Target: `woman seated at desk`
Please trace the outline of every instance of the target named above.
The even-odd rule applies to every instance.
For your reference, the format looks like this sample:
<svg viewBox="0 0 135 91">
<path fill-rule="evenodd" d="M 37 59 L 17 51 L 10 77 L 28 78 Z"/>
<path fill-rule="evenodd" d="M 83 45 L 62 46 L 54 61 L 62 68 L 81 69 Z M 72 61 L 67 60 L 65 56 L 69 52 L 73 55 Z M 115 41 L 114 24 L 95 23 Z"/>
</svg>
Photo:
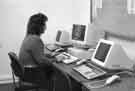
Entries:
<svg viewBox="0 0 135 91">
<path fill-rule="evenodd" d="M 23 65 L 23 66 L 30 65 L 35 65 L 43 67 L 44 71 L 47 75 L 47 77 L 51 77 L 49 76 L 51 75 L 53 71 L 52 70 L 52 64 L 49 58 L 47 58 L 46 54 L 45 56 L 44 48 L 44 44 L 40 37 L 42 33 L 43 34 L 45 32 L 46 28 L 46 23 L 48 20 L 47 16 L 41 13 L 37 13 L 37 14 L 32 15 L 29 20 L 28 23 L 27 28 L 27 32 L 25 37 L 22 43 L 19 54 L 19 59 Z"/>
</svg>

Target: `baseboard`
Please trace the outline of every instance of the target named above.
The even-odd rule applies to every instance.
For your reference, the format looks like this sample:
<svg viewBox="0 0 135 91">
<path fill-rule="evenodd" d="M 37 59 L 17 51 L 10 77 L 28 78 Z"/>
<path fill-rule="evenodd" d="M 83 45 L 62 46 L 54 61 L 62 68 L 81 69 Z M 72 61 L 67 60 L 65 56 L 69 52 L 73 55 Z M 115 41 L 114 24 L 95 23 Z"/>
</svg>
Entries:
<svg viewBox="0 0 135 91">
<path fill-rule="evenodd" d="M 6 84 L 13 83 L 13 80 L 12 75 L 0 75 L 0 84 Z M 16 83 L 18 81 L 16 77 L 15 80 L 16 78 Z"/>
</svg>

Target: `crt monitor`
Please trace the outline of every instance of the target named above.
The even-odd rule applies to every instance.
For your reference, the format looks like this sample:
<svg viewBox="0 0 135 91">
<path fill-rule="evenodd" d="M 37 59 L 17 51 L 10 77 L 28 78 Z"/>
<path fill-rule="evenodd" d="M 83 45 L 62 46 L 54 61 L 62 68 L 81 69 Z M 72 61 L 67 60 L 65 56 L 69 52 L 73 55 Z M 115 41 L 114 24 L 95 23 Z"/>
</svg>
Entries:
<svg viewBox="0 0 135 91">
<path fill-rule="evenodd" d="M 95 46 L 99 40 L 100 38 L 104 38 L 104 32 L 102 31 L 97 31 L 93 29 L 93 25 L 91 24 L 85 25 L 77 24 L 73 24 L 72 32 L 71 41 L 74 43 L 91 46 Z"/>
<path fill-rule="evenodd" d="M 72 39 L 78 41 L 84 41 L 85 36 L 86 26 L 85 25 L 73 24 L 72 35 Z"/>
<path fill-rule="evenodd" d="M 121 46 L 121 45 L 112 41 L 108 40 L 100 39 L 100 41 L 99 41 L 93 54 L 91 59 L 92 59 L 93 62 L 100 66 L 105 67 L 103 68 L 114 69 L 131 69 L 133 66 L 134 62 L 131 60 L 130 59 L 126 54 L 124 50 Z"/>
<path fill-rule="evenodd" d="M 72 43 L 79 44 L 86 44 L 85 41 L 86 43 L 85 39 L 86 35 L 87 27 L 86 25 L 77 24 L 73 24 L 72 30 L 72 34 L 71 39 Z"/>
<path fill-rule="evenodd" d="M 55 40 L 56 44 L 65 45 L 69 44 L 69 32 L 62 30 L 58 30 L 56 34 L 56 39 Z"/>
</svg>

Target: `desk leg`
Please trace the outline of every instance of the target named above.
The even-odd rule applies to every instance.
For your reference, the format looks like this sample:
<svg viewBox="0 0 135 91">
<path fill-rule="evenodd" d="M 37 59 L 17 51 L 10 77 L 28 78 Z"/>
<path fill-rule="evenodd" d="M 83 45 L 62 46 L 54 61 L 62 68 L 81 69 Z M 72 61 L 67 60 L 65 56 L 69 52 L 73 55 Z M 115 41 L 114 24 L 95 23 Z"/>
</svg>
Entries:
<svg viewBox="0 0 135 91">
<path fill-rule="evenodd" d="M 72 78 L 70 76 L 72 87 L 73 90 L 71 91 L 82 91 L 82 85 Z"/>
</svg>

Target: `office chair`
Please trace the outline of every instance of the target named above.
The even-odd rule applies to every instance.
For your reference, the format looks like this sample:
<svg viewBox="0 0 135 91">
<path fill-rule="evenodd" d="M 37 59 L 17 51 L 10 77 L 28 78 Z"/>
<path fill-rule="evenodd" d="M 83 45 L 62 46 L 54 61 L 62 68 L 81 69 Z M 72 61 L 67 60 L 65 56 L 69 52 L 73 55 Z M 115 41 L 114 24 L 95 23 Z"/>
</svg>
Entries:
<svg viewBox="0 0 135 91">
<path fill-rule="evenodd" d="M 34 90 L 38 91 L 38 90 L 40 87 L 40 85 L 33 81 L 32 80 L 34 79 L 29 80 L 30 78 L 25 79 L 25 75 L 24 72 L 25 74 L 25 68 L 21 65 L 17 56 L 14 52 L 9 52 L 8 54 L 11 61 L 11 65 L 10 63 L 12 69 L 13 83 L 15 87 L 15 91 L 21 91 L 30 90 Z M 17 83 L 16 84 L 15 79 L 16 81 L 15 76 L 18 77 L 19 82 Z M 30 69 L 29 68 L 29 67 L 27 68 L 26 69 L 29 70 L 31 70 L 33 68 L 30 67 Z"/>
<path fill-rule="evenodd" d="M 53 91 L 72 91 L 71 79 L 69 78 L 68 74 L 67 74 L 64 72 L 56 68 L 55 71 L 55 76 L 53 80 L 53 84 L 54 88 Z"/>
</svg>

